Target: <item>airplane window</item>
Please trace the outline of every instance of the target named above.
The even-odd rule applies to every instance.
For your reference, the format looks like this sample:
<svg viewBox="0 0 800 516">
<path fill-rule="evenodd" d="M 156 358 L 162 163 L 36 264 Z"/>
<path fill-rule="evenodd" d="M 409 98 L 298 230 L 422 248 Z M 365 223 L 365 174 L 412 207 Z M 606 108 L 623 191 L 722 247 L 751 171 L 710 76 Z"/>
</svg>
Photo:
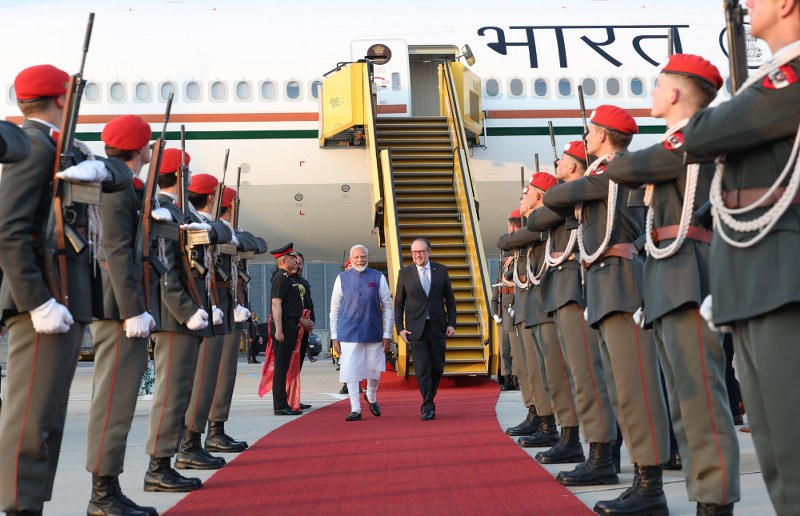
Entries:
<svg viewBox="0 0 800 516">
<path fill-rule="evenodd" d="M 146 82 L 140 82 L 135 85 L 135 97 L 137 101 L 143 102 L 147 102 L 151 101 L 152 90 L 150 84 Z"/>
<path fill-rule="evenodd" d="M 97 83 L 93 82 L 89 82 L 86 86 L 84 93 L 84 97 L 87 101 L 91 102 L 95 102 L 99 100 L 100 96 L 100 89 Z"/>
<path fill-rule="evenodd" d="M 398 72 L 392 72 L 391 77 L 391 87 L 393 91 L 399 91 L 401 88 L 400 73 Z"/>
<path fill-rule="evenodd" d="M 524 88 L 523 81 L 517 78 L 513 78 L 509 83 L 510 95 L 514 97 L 519 97 L 524 95 Z"/>
<path fill-rule="evenodd" d="M 619 79 L 612 77 L 606 79 L 605 83 L 606 91 L 607 96 L 611 97 L 615 97 L 619 96 L 621 89 L 620 83 Z"/>
<path fill-rule="evenodd" d="M 639 78 L 635 77 L 630 80 L 630 91 L 633 96 L 640 96 L 644 95 L 644 81 Z"/>
<path fill-rule="evenodd" d="M 561 97 L 568 97 L 572 96 L 572 83 L 570 79 L 566 78 L 563 78 L 558 80 L 558 95 Z"/>
<path fill-rule="evenodd" d="M 731 95 L 732 91 L 731 82 L 730 76 L 725 79 L 725 92 L 729 95 Z"/>
<path fill-rule="evenodd" d="M 211 85 L 210 90 L 211 98 L 216 101 L 222 101 L 226 99 L 226 92 L 227 88 L 225 83 L 221 81 L 214 81 Z"/>
<path fill-rule="evenodd" d="M 240 81 L 235 84 L 236 96 L 238 100 L 250 100 L 252 93 L 252 89 L 251 85 L 249 81 Z"/>
<path fill-rule="evenodd" d="M 317 99 L 319 98 L 321 89 L 322 83 L 321 81 L 313 81 L 311 85 L 311 94 L 312 98 Z"/>
<path fill-rule="evenodd" d="M 495 79 L 488 79 L 486 82 L 485 92 L 488 97 L 498 97 L 500 89 L 499 81 Z"/>
<path fill-rule="evenodd" d="M 125 86 L 121 82 L 117 81 L 111 84 L 109 90 L 109 95 L 111 100 L 115 102 L 123 102 L 125 99 Z"/>
<path fill-rule="evenodd" d="M 192 101 L 196 101 L 200 100 L 201 96 L 201 88 L 200 84 L 196 81 L 191 81 L 185 84 L 185 96 L 187 100 Z"/>
<path fill-rule="evenodd" d="M 175 83 L 171 82 L 162 82 L 159 88 L 159 97 L 161 102 L 166 102 L 168 99 L 170 94 L 176 95 L 176 87 Z"/>
<path fill-rule="evenodd" d="M 8 92 L 8 99 L 10 103 L 16 103 L 17 99 L 16 98 L 15 92 L 13 84 L 9 87 Z"/>
<path fill-rule="evenodd" d="M 582 81 L 582 85 L 584 94 L 589 97 L 597 96 L 597 88 L 595 79 L 586 77 Z"/>
<path fill-rule="evenodd" d="M 287 99 L 296 100 L 300 98 L 300 84 L 296 81 L 287 81 L 285 89 Z"/>
<path fill-rule="evenodd" d="M 547 97 L 549 93 L 549 85 L 546 79 L 540 78 L 534 81 L 534 95 L 537 97 Z"/>
<path fill-rule="evenodd" d="M 271 81 L 262 81 L 260 89 L 261 100 L 275 100 L 277 97 L 277 90 L 275 82 Z"/>
</svg>

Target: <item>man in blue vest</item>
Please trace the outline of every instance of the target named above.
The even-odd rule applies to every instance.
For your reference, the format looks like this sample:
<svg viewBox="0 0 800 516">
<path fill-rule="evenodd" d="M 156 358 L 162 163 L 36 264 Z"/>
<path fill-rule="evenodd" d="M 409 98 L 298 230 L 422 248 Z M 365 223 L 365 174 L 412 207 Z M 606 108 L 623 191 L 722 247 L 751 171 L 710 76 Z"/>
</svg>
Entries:
<svg viewBox="0 0 800 516">
<path fill-rule="evenodd" d="M 381 416 L 381 410 L 376 397 L 380 374 L 386 370 L 385 353 L 389 351 L 394 321 L 391 294 L 386 279 L 382 273 L 368 267 L 368 249 L 362 245 L 355 245 L 350 251 L 351 268 L 340 274 L 335 281 L 331 299 L 330 324 L 332 342 L 336 352 L 340 354 L 340 381 L 347 384 L 352 411 L 346 416 L 346 422 L 362 419 L 359 392 L 359 381 L 367 379 L 367 389 L 364 395 L 371 413 L 375 416 Z"/>
</svg>

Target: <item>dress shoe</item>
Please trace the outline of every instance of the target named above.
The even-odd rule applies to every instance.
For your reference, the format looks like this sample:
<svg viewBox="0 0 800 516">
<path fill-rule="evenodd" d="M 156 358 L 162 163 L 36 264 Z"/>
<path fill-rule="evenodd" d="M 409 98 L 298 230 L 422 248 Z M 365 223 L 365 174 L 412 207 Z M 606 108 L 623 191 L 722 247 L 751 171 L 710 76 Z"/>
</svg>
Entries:
<svg viewBox="0 0 800 516">
<path fill-rule="evenodd" d="M 122 502 L 118 495 L 111 477 L 107 476 L 92 475 L 92 492 L 89 504 L 87 510 L 87 516 L 104 516 L 108 515 L 123 516 L 147 516 L 146 512 L 140 511 L 128 506 Z"/>
<path fill-rule="evenodd" d="M 112 480 L 113 487 L 115 490 L 118 498 L 123 504 L 136 510 L 144 513 L 151 516 L 158 516 L 158 511 L 154 507 L 146 506 L 140 506 L 123 494 L 119 482 L 118 477 L 110 477 Z"/>
<path fill-rule="evenodd" d="M 571 471 L 560 471 L 555 479 L 561 484 L 567 486 L 611 485 L 620 483 L 617 474 L 611 450 L 614 443 L 590 443 L 590 448 L 588 460 L 577 465 L 575 469 Z"/>
<path fill-rule="evenodd" d="M 636 465 L 638 475 L 634 480 L 634 485 L 623 493 L 617 498 L 613 500 L 597 502 L 594 507 L 595 512 L 602 515 L 624 515 L 645 514 L 653 516 L 665 516 L 669 513 L 666 499 L 662 486 L 662 466 L 644 466 Z"/>
<path fill-rule="evenodd" d="M 537 415 L 535 407 L 530 407 L 526 418 L 519 424 L 513 427 L 510 427 L 505 430 L 505 433 L 510 436 L 529 436 L 536 432 L 540 424 L 539 416 Z"/>
<path fill-rule="evenodd" d="M 742 415 L 735 415 L 737 416 L 733 416 L 734 425 L 736 426 L 740 426 L 744 425 L 744 420 Z"/>
<path fill-rule="evenodd" d="M 183 439 L 175 458 L 175 469 L 188 469 L 211 470 L 219 469 L 225 465 L 226 461 L 220 457 L 214 457 L 203 448 L 200 444 L 200 433 L 190 431 L 185 428 Z"/>
<path fill-rule="evenodd" d="M 734 504 L 732 503 L 725 505 L 719 505 L 711 503 L 702 503 L 698 502 L 696 514 L 698 516 L 733 516 L 733 508 Z"/>
<path fill-rule="evenodd" d="M 381 416 L 381 409 L 379 404 L 376 399 L 375 403 L 371 403 L 367 397 L 366 393 L 365 392 L 364 397 L 364 398 L 367 403 L 369 407 L 369 409 L 372 415 L 377 417 Z"/>
<path fill-rule="evenodd" d="M 209 452 L 228 453 L 238 453 L 243 451 L 248 448 L 248 443 L 235 440 L 226 434 L 224 428 L 224 422 L 213 422 L 209 421 L 208 433 L 204 443 L 205 450 Z"/>
<path fill-rule="evenodd" d="M 354 412 L 349 413 L 345 418 L 346 421 L 356 421 L 361 419 L 363 415 L 359 412 L 352 411 Z"/>
<path fill-rule="evenodd" d="M 430 411 L 425 411 L 422 413 L 421 420 L 426 421 L 435 419 L 435 412 L 432 410 L 428 410 Z"/>
<path fill-rule="evenodd" d="M 299 408 L 302 410 L 306 410 L 312 408 L 312 405 L 308 404 L 299 403 Z"/>
<path fill-rule="evenodd" d="M 555 445 L 560 439 L 553 414 L 548 416 L 539 416 L 540 423 L 539 428 L 533 435 L 520 437 L 518 440 L 518 444 L 523 447 L 550 447 Z"/>
<path fill-rule="evenodd" d="M 300 410 L 295 410 L 290 407 L 286 407 L 286 408 L 278 410 L 274 410 L 274 415 L 281 416 L 290 416 L 301 415 L 304 413 Z"/>
<path fill-rule="evenodd" d="M 682 461 L 679 453 L 674 453 L 669 459 L 663 466 L 663 470 L 682 470 Z"/>
<path fill-rule="evenodd" d="M 535 458 L 539 463 L 548 464 L 582 463 L 585 459 L 582 446 L 580 442 L 578 427 L 562 427 L 561 437 L 558 443 L 549 450 L 536 454 Z"/>
<path fill-rule="evenodd" d="M 161 458 L 151 457 L 147 472 L 144 478 L 144 491 L 149 492 L 188 492 L 193 491 L 203 486 L 199 478 L 187 478 L 182 476 L 170 466 L 170 457 L 165 457 Z"/>
</svg>

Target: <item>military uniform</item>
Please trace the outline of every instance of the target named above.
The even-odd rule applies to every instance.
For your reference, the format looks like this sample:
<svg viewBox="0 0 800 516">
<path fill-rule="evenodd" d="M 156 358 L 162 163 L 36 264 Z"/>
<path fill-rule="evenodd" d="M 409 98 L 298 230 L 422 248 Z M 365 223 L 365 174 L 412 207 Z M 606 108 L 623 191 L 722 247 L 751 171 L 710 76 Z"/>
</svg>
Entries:
<svg viewBox="0 0 800 516">
<path fill-rule="evenodd" d="M 516 338 L 516 330 L 513 323 L 513 317 L 509 311 L 514 308 L 514 288 L 512 283 L 505 279 L 510 264 L 513 263 L 513 258 L 509 256 L 503 260 L 502 267 L 498 279 L 498 284 L 493 286 L 492 291 L 491 308 L 493 316 L 496 315 L 501 321 L 500 325 L 501 345 L 500 353 L 501 355 L 501 373 L 505 378 L 503 388 L 507 390 L 512 389 L 512 360 L 510 335 L 513 331 Z"/>
<path fill-rule="evenodd" d="M 737 230 L 719 220 L 710 248 L 710 288 L 713 298 L 713 317 L 715 325 L 732 325 L 741 390 L 762 472 L 774 507 L 779 514 L 796 514 L 800 505 L 800 449 L 797 445 L 794 418 L 800 410 L 800 392 L 796 385 L 797 372 L 800 368 L 800 350 L 795 342 L 800 329 L 800 289 L 798 285 L 800 254 L 800 206 L 795 195 L 761 240 L 749 247 L 736 247 L 721 237 L 720 229 L 733 241 L 741 243 L 751 239 L 756 233 Z M 719 206 L 728 209 L 740 209 L 755 203 L 778 179 L 790 158 L 800 122 L 800 60 L 797 41 L 775 53 L 749 85 L 740 89 L 729 101 L 697 113 L 686 126 L 684 147 L 690 162 L 711 161 L 721 155 L 725 155 Z M 788 183 L 784 182 L 770 199 L 736 219 L 749 221 L 765 213 L 785 190 Z"/>
<path fill-rule="evenodd" d="M 25 160 L 4 166 L 0 198 L 0 265 L 4 272 L 0 301 L 4 322 L 8 329 L 8 358 L 6 374 L 6 398 L 0 417 L 0 509 L 6 511 L 42 511 L 44 502 L 50 500 L 64 428 L 69 390 L 74 375 L 85 326 L 92 320 L 93 265 L 90 251 L 77 254 L 69 242 L 66 248 L 68 297 L 73 300 L 68 309 L 74 322 L 66 333 L 47 334 L 35 332 L 30 312 L 49 302 L 54 297 L 44 282 L 42 252 L 44 242 L 42 230 L 49 214 L 52 192 L 51 184 L 56 143 L 52 137 L 54 127 L 43 122 L 26 119 L 22 127 L 31 143 L 31 152 Z M 74 204 L 64 208 L 65 222 L 82 235 L 88 232 L 87 205 Z M 46 68 L 60 86 L 60 91 L 44 92 L 27 98 L 59 96 L 64 93 L 67 74 L 47 65 L 24 70 L 17 78 L 32 70 L 37 73 Z M 107 166 L 111 178 L 102 184 L 105 192 L 119 191 L 130 186 L 130 174 Z M 23 100 L 27 91 L 14 81 L 18 99 Z M 82 161 L 87 157 L 76 148 L 74 162 Z"/>
<path fill-rule="evenodd" d="M 15 125 L 5 121 L 0 121 L 0 163 L 12 163 L 20 161 L 24 159 L 30 154 L 31 148 L 31 144 L 29 139 L 21 129 Z"/>
</svg>

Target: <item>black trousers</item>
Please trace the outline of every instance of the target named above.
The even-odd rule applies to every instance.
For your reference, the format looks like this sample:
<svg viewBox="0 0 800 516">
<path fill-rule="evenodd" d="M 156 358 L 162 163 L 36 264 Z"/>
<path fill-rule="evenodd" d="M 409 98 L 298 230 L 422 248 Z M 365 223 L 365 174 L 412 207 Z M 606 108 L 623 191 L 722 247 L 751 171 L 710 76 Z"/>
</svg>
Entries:
<svg viewBox="0 0 800 516">
<path fill-rule="evenodd" d="M 422 397 L 423 402 L 421 408 L 422 412 L 430 411 L 435 409 L 434 399 L 444 370 L 445 362 L 445 350 L 446 346 L 444 338 L 435 338 L 432 334 L 429 319 L 425 324 L 424 329 L 420 338 L 414 338 L 410 340 L 412 352 L 414 370 Z"/>
<path fill-rule="evenodd" d="M 305 330 L 301 343 L 300 354 L 300 370 L 302 370 L 304 362 L 305 362 L 308 351 L 309 343 L 309 338 L 310 332 Z"/>
<path fill-rule="evenodd" d="M 741 416 L 740 403 L 742 400 L 739 382 L 738 382 L 733 365 L 734 351 L 732 334 L 728 333 L 720 333 L 720 339 L 723 343 L 723 347 L 726 357 L 726 363 L 725 378 L 731 413 L 733 417 Z"/>
<path fill-rule="evenodd" d="M 279 342 L 274 340 L 275 330 L 273 322 L 271 329 L 271 333 L 274 343 L 274 374 L 272 390 L 274 410 L 281 410 L 289 407 L 287 398 L 286 385 L 287 374 L 291 359 L 292 353 L 296 344 L 298 333 L 298 318 L 283 318 L 283 324 L 284 342 Z"/>
</svg>

